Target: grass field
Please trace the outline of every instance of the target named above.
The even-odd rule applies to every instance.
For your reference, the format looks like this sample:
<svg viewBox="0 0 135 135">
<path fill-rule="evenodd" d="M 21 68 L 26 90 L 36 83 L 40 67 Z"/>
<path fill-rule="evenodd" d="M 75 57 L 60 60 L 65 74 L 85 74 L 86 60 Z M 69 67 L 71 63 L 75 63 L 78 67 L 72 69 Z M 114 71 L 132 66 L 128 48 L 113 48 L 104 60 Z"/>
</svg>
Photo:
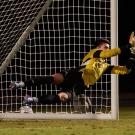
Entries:
<svg viewBox="0 0 135 135">
<path fill-rule="evenodd" d="M 121 107 L 120 110 L 120 116 L 119 120 L 113 121 L 115 120 L 53 120 L 35 121 L 0 121 L 0 135 L 135 135 L 135 107 Z"/>
</svg>

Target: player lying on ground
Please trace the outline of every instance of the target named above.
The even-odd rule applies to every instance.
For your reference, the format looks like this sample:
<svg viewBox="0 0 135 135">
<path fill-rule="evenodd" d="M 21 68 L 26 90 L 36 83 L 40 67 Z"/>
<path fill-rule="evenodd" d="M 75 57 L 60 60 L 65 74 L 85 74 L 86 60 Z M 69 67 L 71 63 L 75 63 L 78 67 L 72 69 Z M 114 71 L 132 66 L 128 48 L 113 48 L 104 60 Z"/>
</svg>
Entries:
<svg viewBox="0 0 135 135">
<path fill-rule="evenodd" d="M 130 73 L 132 70 L 132 61 L 134 61 L 134 53 L 133 55 L 135 48 L 134 50 L 135 42 L 135 38 L 134 33 L 132 33 L 129 40 L 129 44 L 125 46 L 117 48 L 110 49 L 110 44 L 108 40 L 104 39 L 97 40 L 95 43 L 95 49 L 93 49 L 84 57 L 80 66 L 76 68 L 72 69 L 68 69 L 59 73 L 56 73 L 52 75 L 48 76 L 38 76 L 25 81 L 15 82 L 11 82 L 10 87 L 9 85 L 10 90 L 12 90 L 18 88 L 27 87 L 37 85 L 51 84 L 58 85 L 61 87 L 61 91 L 54 95 L 45 95 L 38 97 L 25 96 L 24 101 L 29 104 L 32 103 L 36 103 L 38 102 L 44 104 L 50 104 L 70 101 L 72 97 L 72 90 L 74 89 L 75 94 L 78 95 L 84 93 L 84 90 L 95 84 L 102 75 L 106 73 L 118 74 L 122 74 L 122 75 Z M 118 55 L 123 55 L 125 54 L 129 54 L 128 57 L 129 57 L 128 64 L 125 66 L 119 66 L 111 65 L 107 62 L 107 58 L 109 58 Z"/>
</svg>

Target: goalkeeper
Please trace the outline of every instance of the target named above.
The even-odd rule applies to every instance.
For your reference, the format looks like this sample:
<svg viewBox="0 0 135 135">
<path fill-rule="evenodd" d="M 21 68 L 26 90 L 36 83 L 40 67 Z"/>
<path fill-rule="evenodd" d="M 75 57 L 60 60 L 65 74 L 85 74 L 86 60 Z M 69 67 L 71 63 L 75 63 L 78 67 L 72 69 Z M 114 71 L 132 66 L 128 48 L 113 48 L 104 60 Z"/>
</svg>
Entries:
<svg viewBox="0 0 135 135">
<path fill-rule="evenodd" d="M 110 49 L 110 44 L 108 40 L 104 39 L 100 39 L 95 42 L 95 49 L 93 49 L 84 57 L 80 66 L 80 67 L 75 68 L 66 70 L 59 73 L 56 73 L 50 76 L 38 76 L 25 81 L 15 82 L 11 82 L 10 87 L 9 85 L 10 90 L 21 88 L 25 87 L 42 85 L 47 84 L 52 84 L 57 85 L 61 87 L 61 89 L 57 94 L 53 95 L 46 95 L 35 97 L 28 96 L 28 95 L 24 97 L 24 102 L 30 104 L 30 103 L 34 103 L 51 104 L 62 102 L 67 102 L 71 100 L 72 98 L 73 89 L 76 95 L 80 95 L 80 94 L 84 93 L 84 90 L 95 84 L 102 75 L 106 73 L 117 74 L 126 75 L 124 74 L 128 74 L 133 71 L 132 70 L 135 58 L 134 59 L 135 47 L 135 37 L 133 31 L 130 36 L 129 42 L 130 43 L 125 46 L 117 48 Z M 128 55 L 128 63 L 124 66 L 119 66 L 111 65 L 107 62 L 107 58 L 109 58 L 118 55 L 123 55 L 127 57 Z"/>
</svg>

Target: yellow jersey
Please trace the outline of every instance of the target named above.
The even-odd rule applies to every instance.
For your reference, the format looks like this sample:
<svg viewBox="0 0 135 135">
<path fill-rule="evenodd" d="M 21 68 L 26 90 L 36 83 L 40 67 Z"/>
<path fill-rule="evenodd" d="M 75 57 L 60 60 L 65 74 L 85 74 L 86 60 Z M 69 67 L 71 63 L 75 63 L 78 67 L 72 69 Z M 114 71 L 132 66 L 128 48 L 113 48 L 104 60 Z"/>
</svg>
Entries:
<svg viewBox="0 0 135 135">
<path fill-rule="evenodd" d="M 111 67 L 110 70 L 111 68 L 111 73 L 118 74 L 125 74 L 129 73 L 129 70 L 125 67 L 127 66 L 112 66 L 106 61 L 108 57 L 109 58 L 115 56 L 121 53 L 121 52 L 120 48 L 109 49 L 105 51 L 100 50 L 97 48 L 93 49 L 83 58 L 80 68 L 81 73 L 82 71 L 82 77 L 84 81 L 84 83 L 88 88 L 90 85 L 94 85 L 95 83 L 108 68 L 109 70 L 109 67 Z"/>
</svg>

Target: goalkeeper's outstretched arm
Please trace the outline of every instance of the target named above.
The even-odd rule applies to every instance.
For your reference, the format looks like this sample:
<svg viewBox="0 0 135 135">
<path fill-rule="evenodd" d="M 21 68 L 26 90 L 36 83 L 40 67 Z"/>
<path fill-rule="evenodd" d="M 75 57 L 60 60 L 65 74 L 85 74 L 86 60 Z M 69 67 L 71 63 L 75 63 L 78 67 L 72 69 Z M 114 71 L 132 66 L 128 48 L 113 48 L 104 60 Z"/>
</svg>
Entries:
<svg viewBox="0 0 135 135">
<path fill-rule="evenodd" d="M 129 43 L 126 45 L 120 47 L 109 49 L 109 45 L 110 45 L 109 41 L 105 39 L 101 39 L 95 42 L 95 44 L 96 48 L 91 50 L 84 58 L 82 62 L 83 62 L 90 58 L 108 58 L 118 55 L 122 55 L 127 57 L 130 56 L 131 52 L 133 54 L 135 54 L 135 39 L 134 32 L 132 32 L 129 38 Z M 105 44 L 104 46 L 102 45 Z"/>
<path fill-rule="evenodd" d="M 113 65 L 109 66 L 107 70 L 106 69 L 105 74 L 110 74 L 108 73 L 114 74 L 118 74 L 122 75 L 129 74 L 131 71 L 132 70 L 131 67 L 127 68 L 126 66 L 111 66 Z"/>
<path fill-rule="evenodd" d="M 105 72 L 106 73 L 119 74 L 123 75 L 127 74 L 131 74 L 131 73 L 135 74 L 135 54 L 130 54 L 130 57 L 129 57 L 127 62 L 126 62 L 124 66 L 122 66 L 110 65 Z"/>
</svg>

